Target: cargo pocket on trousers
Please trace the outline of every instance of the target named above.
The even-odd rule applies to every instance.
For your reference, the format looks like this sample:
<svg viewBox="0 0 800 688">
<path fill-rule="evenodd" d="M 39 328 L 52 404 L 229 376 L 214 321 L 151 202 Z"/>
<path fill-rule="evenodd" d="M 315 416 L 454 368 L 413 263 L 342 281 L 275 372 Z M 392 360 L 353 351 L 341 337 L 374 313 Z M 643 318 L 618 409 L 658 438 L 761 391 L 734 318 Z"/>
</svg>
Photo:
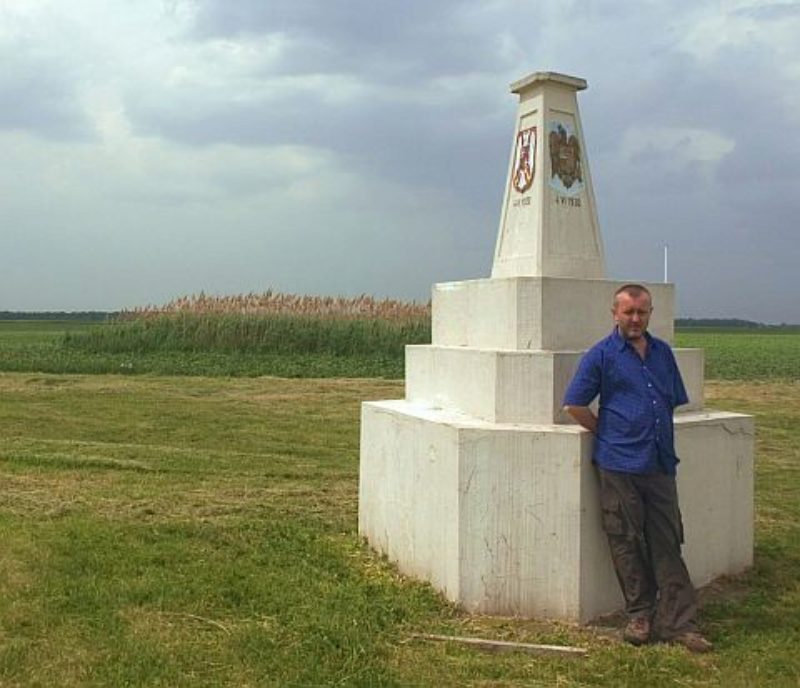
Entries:
<svg viewBox="0 0 800 688">
<path fill-rule="evenodd" d="M 603 529 L 607 534 L 614 535 L 623 535 L 625 531 L 622 505 L 618 498 L 601 498 L 601 516 Z"/>
</svg>

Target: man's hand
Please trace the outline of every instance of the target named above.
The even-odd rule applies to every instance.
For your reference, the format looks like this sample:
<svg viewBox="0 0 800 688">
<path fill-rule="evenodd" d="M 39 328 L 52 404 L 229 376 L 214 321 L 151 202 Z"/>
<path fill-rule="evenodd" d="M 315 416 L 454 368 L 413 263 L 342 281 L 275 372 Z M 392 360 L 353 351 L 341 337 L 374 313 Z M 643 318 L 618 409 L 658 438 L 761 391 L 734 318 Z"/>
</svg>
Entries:
<svg viewBox="0 0 800 688">
<path fill-rule="evenodd" d="M 580 425 L 593 433 L 596 433 L 598 421 L 597 417 L 588 406 L 565 406 L 564 410 Z"/>
</svg>

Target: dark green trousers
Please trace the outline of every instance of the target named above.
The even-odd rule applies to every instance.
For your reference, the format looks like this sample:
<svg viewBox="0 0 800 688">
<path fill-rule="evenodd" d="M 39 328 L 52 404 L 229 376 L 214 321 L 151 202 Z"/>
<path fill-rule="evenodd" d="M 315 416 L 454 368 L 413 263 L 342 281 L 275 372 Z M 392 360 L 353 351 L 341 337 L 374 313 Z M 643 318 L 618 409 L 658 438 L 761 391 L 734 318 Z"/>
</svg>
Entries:
<svg viewBox="0 0 800 688">
<path fill-rule="evenodd" d="M 653 619 L 656 632 L 666 640 L 679 633 L 696 630 L 697 597 L 681 554 L 683 539 L 683 529 L 678 500 L 675 478 L 662 473 L 641 475 L 607 471 L 600 468 L 600 496 L 603 526 L 608 538 L 613 563 L 625 601 L 625 612 L 630 617 L 647 616 Z"/>
</svg>

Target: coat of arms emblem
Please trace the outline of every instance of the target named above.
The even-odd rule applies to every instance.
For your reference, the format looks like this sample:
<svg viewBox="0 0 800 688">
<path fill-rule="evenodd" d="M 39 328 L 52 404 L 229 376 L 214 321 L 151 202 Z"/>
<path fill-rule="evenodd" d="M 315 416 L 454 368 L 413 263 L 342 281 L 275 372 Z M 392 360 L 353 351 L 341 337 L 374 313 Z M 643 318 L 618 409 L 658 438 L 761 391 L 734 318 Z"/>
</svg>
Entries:
<svg viewBox="0 0 800 688">
<path fill-rule="evenodd" d="M 533 182 L 535 167 L 536 137 L 536 126 L 519 131 L 516 138 L 514 164 L 512 170 L 512 182 L 513 186 L 519 193 L 523 193 L 529 189 Z"/>
<path fill-rule="evenodd" d="M 560 191 L 575 193 L 583 189 L 583 179 L 580 144 L 578 138 L 573 132 L 568 130 L 568 126 L 561 122 L 551 122 L 548 140 L 551 165 L 551 185 Z"/>
</svg>

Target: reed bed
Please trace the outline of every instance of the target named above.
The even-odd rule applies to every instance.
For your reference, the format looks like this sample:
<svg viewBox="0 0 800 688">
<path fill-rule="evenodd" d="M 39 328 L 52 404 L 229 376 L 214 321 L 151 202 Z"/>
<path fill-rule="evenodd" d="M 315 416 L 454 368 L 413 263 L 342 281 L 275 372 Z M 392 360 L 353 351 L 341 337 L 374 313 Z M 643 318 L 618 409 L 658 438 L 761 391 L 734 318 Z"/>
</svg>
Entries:
<svg viewBox="0 0 800 688">
<path fill-rule="evenodd" d="M 113 322 L 84 332 L 64 334 L 65 348 L 95 353 L 118 354 L 122 353 L 139 354 L 166 352 L 278 355 L 297 355 L 320 354 L 344 357 L 375 356 L 402 361 L 405 344 L 430 343 L 430 305 L 385 299 L 381 300 L 366 296 L 354 298 L 303 296 L 270 292 L 235 296 L 208 296 L 201 294 L 177 299 L 163 306 L 149 306 L 122 312 Z"/>
<path fill-rule="evenodd" d="M 329 319 L 311 316 L 208 314 L 176 313 L 118 322 L 86 332 L 65 334 L 64 342 L 67 347 L 98 353 L 144 353 L 160 351 L 247 353 L 328 353 L 341 356 L 381 353 L 388 356 L 402 356 L 405 344 L 430 342 L 430 326 L 423 322 L 396 322 L 373 319 Z"/>
<path fill-rule="evenodd" d="M 363 294 L 355 298 L 288 294 L 269 290 L 261 294 L 253 293 L 229 296 L 198 294 L 177 298 L 162 306 L 147 306 L 121 311 L 117 320 L 124 321 L 159 318 L 164 315 L 185 314 L 220 315 L 281 316 L 320 318 L 381 320 L 395 322 L 409 322 L 428 321 L 430 317 L 430 303 L 407 302 L 391 299 L 378 299 Z"/>
</svg>

